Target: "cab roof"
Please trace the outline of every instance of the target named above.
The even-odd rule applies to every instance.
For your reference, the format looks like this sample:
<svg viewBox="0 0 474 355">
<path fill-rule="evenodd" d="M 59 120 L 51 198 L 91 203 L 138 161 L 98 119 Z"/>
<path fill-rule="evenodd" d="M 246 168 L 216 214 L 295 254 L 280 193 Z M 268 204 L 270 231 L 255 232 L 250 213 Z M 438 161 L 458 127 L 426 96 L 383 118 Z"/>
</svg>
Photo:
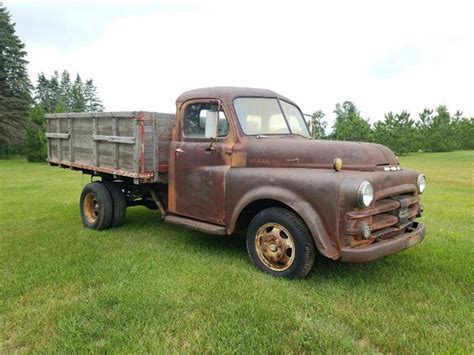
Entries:
<svg viewBox="0 0 474 355">
<path fill-rule="evenodd" d="M 275 98 L 279 98 L 291 103 L 295 104 L 293 101 L 273 91 L 266 89 L 243 87 L 209 87 L 205 88 L 200 88 L 184 92 L 177 98 L 176 102 L 183 102 L 192 99 L 209 99 L 216 98 L 226 103 L 232 103 L 235 98 L 242 97 L 256 97 Z"/>
</svg>

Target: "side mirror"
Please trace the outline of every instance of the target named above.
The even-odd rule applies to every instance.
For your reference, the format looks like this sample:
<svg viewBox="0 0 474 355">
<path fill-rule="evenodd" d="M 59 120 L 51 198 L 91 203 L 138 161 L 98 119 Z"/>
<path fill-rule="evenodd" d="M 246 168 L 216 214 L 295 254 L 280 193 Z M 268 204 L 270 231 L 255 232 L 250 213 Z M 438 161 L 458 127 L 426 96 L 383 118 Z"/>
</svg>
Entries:
<svg viewBox="0 0 474 355">
<path fill-rule="evenodd" d="M 218 122 L 219 120 L 218 115 L 218 111 L 211 110 L 207 110 L 206 114 L 205 133 L 205 137 L 211 139 L 216 139 L 217 137 Z"/>
</svg>

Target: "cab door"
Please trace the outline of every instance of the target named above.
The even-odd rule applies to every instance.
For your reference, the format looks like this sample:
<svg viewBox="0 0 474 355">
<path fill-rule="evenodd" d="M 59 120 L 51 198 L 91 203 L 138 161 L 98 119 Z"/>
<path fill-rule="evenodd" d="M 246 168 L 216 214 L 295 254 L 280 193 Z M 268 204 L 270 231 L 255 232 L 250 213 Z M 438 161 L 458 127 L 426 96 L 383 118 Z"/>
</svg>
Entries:
<svg viewBox="0 0 474 355">
<path fill-rule="evenodd" d="M 233 142 L 232 132 L 224 110 L 222 106 L 218 105 L 218 131 L 217 138 L 213 142 L 205 136 L 207 111 L 213 109 L 216 104 L 216 100 L 193 100 L 185 103 L 181 106 L 179 114 L 180 121 L 176 128 L 176 137 L 170 145 L 169 160 L 170 165 L 169 188 L 169 209 L 171 213 L 209 222 L 223 225 L 225 217 L 225 176 L 230 164 Z"/>
</svg>

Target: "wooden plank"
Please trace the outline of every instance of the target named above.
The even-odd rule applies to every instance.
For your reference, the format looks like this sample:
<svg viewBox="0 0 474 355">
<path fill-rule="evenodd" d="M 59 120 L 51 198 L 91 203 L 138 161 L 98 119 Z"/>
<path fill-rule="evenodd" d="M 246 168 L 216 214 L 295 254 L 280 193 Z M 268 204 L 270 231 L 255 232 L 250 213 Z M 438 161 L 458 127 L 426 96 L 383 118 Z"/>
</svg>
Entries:
<svg viewBox="0 0 474 355">
<path fill-rule="evenodd" d="M 139 127 L 139 124 L 138 119 L 136 119 L 133 126 L 133 135 L 135 138 L 135 142 L 133 154 L 133 160 L 134 172 L 139 174 L 140 168 L 139 154 L 140 148 Z"/>
<path fill-rule="evenodd" d="M 51 144 L 51 140 L 52 139 L 47 139 L 47 154 L 48 160 L 52 159 Z M 48 118 L 47 121 L 47 131 L 48 133 L 51 129 L 51 119 Z M 48 138 L 47 135 L 45 136 Z"/>
<path fill-rule="evenodd" d="M 118 142 L 114 142 L 113 151 L 113 164 L 115 169 L 118 169 L 119 157 L 118 155 L 119 151 L 118 146 Z M 112 128 L 113 134 L 114 136 L 118 136 L 118 119 L 117 117 L 113 117 L 112 122 L 113 130 Z"/>
<path fill-rule="evenodd" d="M 67 139 L 71 136 L 67 133 L 47 133 L 45 134 L 46 138 L 59 139 Z"/>
<path fill-rule="evenodd" d="M 62 150 L 61 149 L 60 138 L 58 138 L 57 145 L 58 145 L 57 150 L 58 148 L 58 158 L 59 160 L 63 160 Z M 60 133 L 61 127 L 61 119 L 59 118 L 57 118 L 57 125 L 56 129 L 57 131 L 57 135 L 61 135 L 61 131 Z"/>
<path fill-rule="evenodd" d="M 97 135 L 93 135 L 92 138 L 95 141 L 102 141 L 111 143 L 130 144 L 136 144 L 135 137 L 127 137 L 115 136 Z"/>
<path fill-rule="evenodd" d="M 71 118 L 68 118 L 68 128 L 70 137 L 69 140 L 69 159 L 72 163 L 74 160 L 74 151 L 73 147 L 74 135 L 73 126 L 73 122 Z"/>
<path fill-rule="evenodd" d="M 152 121 L 152 138 L 153 146 L 152 144 L 153 152 L 152 158 L 153 162 L 153 168 L 155 181 L 159 180 L 158 179 L 158 159 L 157 138 L 157 131 L 156 133 L 157 127 L 157 122 L 153 114 Z"/>
<path fill-rule="evenodd" d="M 96 166 L 100 166 L 99 165 L 98 146 L 99 142 L 98 140 L 94 140 L 94 137 L 97 136 L 97 130 L 98 126 L 97 123 L 97 119 L 94 115 L 93 120 L 93 138 L 94 142 L 93 147 L 93 161 L 94 161 Z"/>
</svg>

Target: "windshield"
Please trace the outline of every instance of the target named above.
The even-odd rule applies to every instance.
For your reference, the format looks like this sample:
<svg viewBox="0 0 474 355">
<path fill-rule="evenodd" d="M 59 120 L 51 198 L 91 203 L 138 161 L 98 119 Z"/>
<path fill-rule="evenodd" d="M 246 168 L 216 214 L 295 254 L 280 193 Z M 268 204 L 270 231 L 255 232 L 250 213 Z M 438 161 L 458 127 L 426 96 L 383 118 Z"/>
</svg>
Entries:
<svg viewBox="0 0 474 355">
<path fill-rule="evenodd" d="M 240 124 L 244 133 L 248 135 L 276 135 L 295 134 L 310 138 L 309 133 L 304 119 L 301 113 L 297 107 L 289 103 L 273 98 L 238 98 L 234 100 L 234 106 Z"/>
</svg>

